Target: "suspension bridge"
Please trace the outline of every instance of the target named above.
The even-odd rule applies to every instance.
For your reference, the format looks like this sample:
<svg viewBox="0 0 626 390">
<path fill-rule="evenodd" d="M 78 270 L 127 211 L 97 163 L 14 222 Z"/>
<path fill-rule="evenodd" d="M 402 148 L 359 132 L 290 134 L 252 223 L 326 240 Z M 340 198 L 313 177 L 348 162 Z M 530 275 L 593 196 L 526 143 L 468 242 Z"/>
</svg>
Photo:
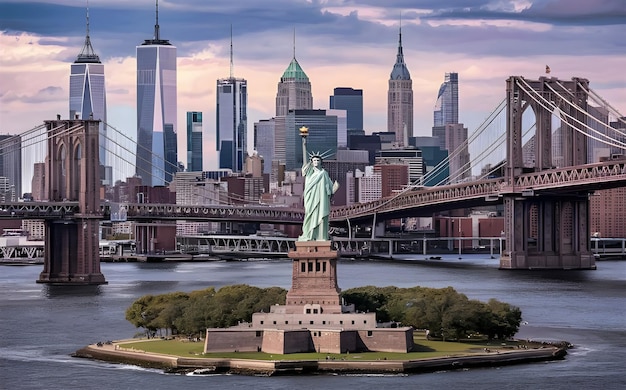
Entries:
<svg viewBox="0 0 626 390">
<path fill-rule="evenodd" d="M 448 158 L 423 177 L 394 196 L 366 203 L 333 208 L 330 215 L 331 224 L 370 223 L 375 227 L 389 219 L 411 216 L 430 216 L 433 212 L 500 203 L 504 204 L 506 247 L 501 256 L 500 269 L 594 269 L 595 263 L 590 249 L 589 194 L 596 190 L 626 186 L 626 160 L 613 159 L 589 164 L 588 150 L 599 145 L 609 151 L 609 155 L 623 155 L 626 148 L 626 122 L 623 116 L 589 86 L 589 80 L 578 78 L 567 81 L 544 77 L 533 81 L 515 75 L 506 81 L 506 97 L 457 150 L 450 152 Z M 57 119 L 22 134 L 22 142 L 27 146 L 43 142 L 46 146 L 46 183 L 48 202 L 6 203 L 0 204 L 0 218 L 35 218 L 45 220 L 46 244 L 44 267 L 39 283 L 95 284 L 105 283 L 99 268 L 97 228 L 106 211 L 99 199 L 98 134 L 103 132 L 99 121 Z M 169 220 L 236 220 L 299 224 L 304 216 L 301 209 L 224 204 L 188 205 L 129 203 L 124 206 L 128 220 L 155 222 Z M 112 162 L 135 165 L 132 139 L 107 124 L 105 129 L 121 134 L 122 142 L 109 134 L 105 134 Z M 467 154 L 471 159 L 460 164 L 461 168 L 433 187 L 424 187 L 423 183 L 438 175 L 454 159 Z"/>
</svg>

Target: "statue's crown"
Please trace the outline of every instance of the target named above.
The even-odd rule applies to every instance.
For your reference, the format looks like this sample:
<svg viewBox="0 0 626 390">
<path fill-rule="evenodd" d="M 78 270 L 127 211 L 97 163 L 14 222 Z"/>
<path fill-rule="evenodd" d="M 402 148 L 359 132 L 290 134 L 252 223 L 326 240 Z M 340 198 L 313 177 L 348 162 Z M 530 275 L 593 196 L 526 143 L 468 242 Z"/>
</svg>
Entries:
<svg viewBox="0 0 626 390">
<path fill-rule="evenodd" d="M 311 160 L 314 158 L 318 158 L 321 160 L 323 160 L 329 157 L 330 157 L 330 150 L 326 150 L 328 151 L 322 153 L 318 151 L 309 153 L 309 160 Z"/>
</svg>

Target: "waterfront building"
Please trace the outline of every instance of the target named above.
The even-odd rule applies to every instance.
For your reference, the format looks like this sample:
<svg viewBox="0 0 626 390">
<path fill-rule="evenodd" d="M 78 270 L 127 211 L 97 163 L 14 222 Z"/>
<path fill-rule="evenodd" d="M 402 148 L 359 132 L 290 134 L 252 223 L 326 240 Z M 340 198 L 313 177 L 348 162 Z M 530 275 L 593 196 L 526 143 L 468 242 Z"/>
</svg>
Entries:
<svg viewBox="0 0 626 390">
<path fill-rule="evenodd" d="M 599 237 L 626 238 L 626 187 L 615 188 L 595 191 L 590 198 L 590 223 L 591 233 Z M 622 155 L 615 155 L 613 156 L 600 158 L 600 162 L 610 159 L 620 160 L 624 161 L 626 156 Z"/>
<path fill-rule="evenodd" d="M 408 144 L 408 137 L 413 136 L 413 95 L 412 82 L 409 71 L 404 61 L 402 42 L 402 34 L 400 27 L 398 49 L 394 66 L 389 79 L 388 96 L 387 131 L 395 133 L 396 144 L 401 147 Z"/>
<path fill-rule="evenodd" d="M 4 178 L 2 187 L 0 189 L 0 198 L 6 201 L 17 202 L 22 196 L 22 141 L 20 136 L 4 135 L 0 135 L 0 178 Z"/>
<path fill-rule="evenodd" d="M 86 18 L 86 35 L 83 47 L 76 59 L 71 65 L 69 85 L 69 119 L 89 119 L 100 120 L 99 129 L 99 163 L 102 168 L 110 165 L 107 160 L 108 148 L 108 140 L 106 123 L 107 119 L 105 79 L 104 66 L 95 52 L 90 39 L 89 22 L 89 13 L 87 9 Z M 103 169 L 104 176 L 100 175 L 102 182 L 107 185 L 112 185 L 111 169 Z"/>
<path fill-rule="evenodd" d="M 434 127 L 441 126 L 448 124 L 454 124 L 458 123 L 459 104 L 458 101 L 458 73 L 452 72 L 445 74 L 444 82 L 441 85 L 437 97 L 434 110 Z"/>
<path fill-rule="evenodd" d="M 167 40 L 161 39 L 158 18 L 158 4 L 157 2 L 155 28 L 153 38 L 145 40 L 142 44 L 136 47 L 137 65 L 137 133 L 136 174 L 141 177 L 144 185 L 151 186 L 165 185 L 172 181 L 173 174 L 178 170 L 177 144 L 177 49 Z"/>
<path fill-rule="evenodd" d="M 187 171 L 194 172 L 198 172 L 203 170 L 203 127 L 202 112 L 191 111 L 186 113 L 187 137 Z"/>
<path fill-rule="evenodd" d="M 354 89 L 350 87 L 338 87 L 334 89 L 333 95 L 330 96 L 330 109 L 346 110 L 347 114 L 347 130 L 363 130 L 363 89 Z"/>
</svg>

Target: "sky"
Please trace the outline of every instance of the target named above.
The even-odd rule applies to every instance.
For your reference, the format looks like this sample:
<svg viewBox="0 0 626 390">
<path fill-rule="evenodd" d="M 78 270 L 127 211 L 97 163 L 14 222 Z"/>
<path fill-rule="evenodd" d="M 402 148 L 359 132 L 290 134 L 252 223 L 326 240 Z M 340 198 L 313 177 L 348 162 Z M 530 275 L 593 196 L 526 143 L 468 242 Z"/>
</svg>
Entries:
<svg viewBox="0 0 626 390">
<path fill-rule="evenodd" d="M 334 87 L 363 88 L 365 132 L 386 131 L 388 79 L 396 58 L 399 28 L 401 24 L 404 58 L 413 80 L 415 136 L 431 136 L 433 109 L 445 72 L 459 73 L 459 120 L 473 131 L 505 96 L 505 81 L 510 75 L 533 79 L 544 76 L 546 64 L 552 69 L 550 75 L 565 80 L 577 77 L 590 79 L 590 86 L 622 114 L 626 112 L 626 0 L 214 0 L 160 0 L 159 5 L 160 35 L 177 47 L 179 161 L 186 162 L 185 113 L 192 110 L 204 112 L 205 169 L 215 169 L 215 128 L 216 80 L 230 75 L 230 31 L 233 27 L 233 76 L 248 80 L 248 137 L 251 152 L 254 122 L 274 117 L 277 83 L 293 56 L 295 31 L 295 56 L 312 83 L 313 108 L 327 109 Z M 0 134 L 19 134 L 59 115 L 69 117 L 69 69 L 85 44 L 87 0 L 0 0 Z M 105 66 L 108 123 L 134 138 L 136 131 L 136 46 L 154 36 L 155 0 L 88 0 L 91 44 Z"/>
</svg>

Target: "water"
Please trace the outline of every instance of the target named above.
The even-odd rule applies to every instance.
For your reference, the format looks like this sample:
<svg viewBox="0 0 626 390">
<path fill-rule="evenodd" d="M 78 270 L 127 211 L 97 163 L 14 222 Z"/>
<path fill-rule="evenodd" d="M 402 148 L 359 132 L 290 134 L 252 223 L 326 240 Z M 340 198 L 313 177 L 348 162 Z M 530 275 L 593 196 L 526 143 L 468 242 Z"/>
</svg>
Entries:
<svg viewBox="0 0 626 390">
<path fill-rule="evenodd" d="M 0 274 L 0 389 L 139 389 L 167 389 L 174 388 L 197 389 L 246 388 L 279 390 L 284 389 L 353 388 L 370 389 L 386 387 L 419 389 L 458 388 L 494 389 L 619 389 L 626 385 L 626 317 L 624 311 L 626 300 L 626 261 L 601 261 L 596 271 L 502 271 L 497 269 L 497 261 L 478 255 L 464 255 L 462 261 L 453 256 L 437 261 L 408 262 L 362 261 L 339 260 L 338 269 L 339 286 L 344 289 L 367 285 L 409 287 L 417 285 L 436 288 L 450 286 L 472 299 L 486 300 L 494 298 L 519 306 L 527 323 L 522 325 L 518 337 L 553 341 L 566 340 L 575 344 L 564 361 L 411 375 L 324 375 L 277 377 L 253 377 L 229 375 L 193 376 L 166 374 L 158 370 L 72 358 L 69 354 L 92 342 L 132 337 L 138 330 L 123 318 L 125 310 L 136 298 L 144 295 L 245 283 L 261 287 L 278 286 L 289 289 L 291 279 L 291 266 L 287 260 L 266 261 L 144 264 L 140 263 L 106 263 L 101 266 L 109 285 L 83 288 L 40 285 L 35 282 L 41 270 L 41 266 L 1 266 Z"/>
</svg>

